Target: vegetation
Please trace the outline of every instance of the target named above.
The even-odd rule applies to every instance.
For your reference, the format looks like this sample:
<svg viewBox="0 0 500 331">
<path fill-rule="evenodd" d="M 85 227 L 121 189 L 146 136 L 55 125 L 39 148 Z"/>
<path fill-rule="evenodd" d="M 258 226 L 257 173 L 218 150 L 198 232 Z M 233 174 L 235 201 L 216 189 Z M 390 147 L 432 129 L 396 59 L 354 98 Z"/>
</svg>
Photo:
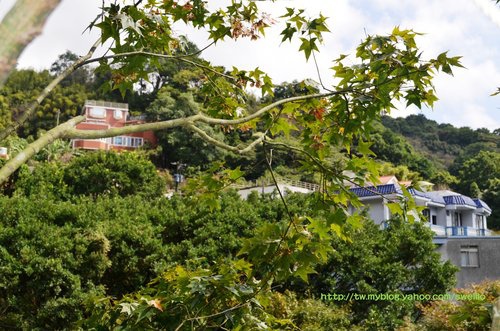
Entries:
<svg viewBox="0 0 500 331">
<path fill-rule="evenodd" d="M 461 296 L 456 302 L 444 301 L 435 301 L 426 306 L 422 306 L 423 317 L 418 324 L 426 330 L 447 330 L 451 331 L 460 330 L 494 330 L 495 328 L 491 326 L 492 320 L 492 312 L 500 294 L 500 282 L 498 281 L 486 281 L 480 284 L 474 285 L 466 289 L 457 289 L 453 290 L 453 294 L 457 296 Z M 472 300 L 466 298 L 474 296 L 478 296 L 478 299 Z"/>
<path fill-rule="evenodd" d="M 211 209 L 209 205 L 200 204 L 193 206 L 190 198 L 177 196 L 167 200 L 156 194 L 143 194 L 155 191 L 162 179 L 155 171 L 151 171 L 152 164 L 139 158 L 135 153 L 89 153 L 73 159 L 68 163 L 41 162 L 31 174 L 27 169 L 16 180 L 13 197 L 3 197 L 0 202 L 2 210 L 0 246 L 2 250 L 1 309 L 4 313 L 0 321 L 2 326 L 35 329 L 63 327 L 69 328 L 92 314 L 86 325 L 112 325 L 119 320 L 133 328 L 157 325 L 148 319 L 136 323 L 135 314 L 141 314 L 141 308 L 130 310 L 130 316 L 108 315 L 105 310 L 126 306 L 137 298 L 151 298 L 143 302 L 149 317 L 167 328 L 182 322 L 167 313 L 168 324 L 151 306 L 151 300 L 157 300 L 161 307 L 171 300 L 156 292 L 165 285 L 162 281 L 182 282 L 186 288 L 178 304 L 193 300 L 195 307 L 200 304 L 192 292 L 194 284 L 207 277 L 208 284 L 199 284 L 197 295 L 218 297 L 223 283 L 230 282 L 224 269 L 219 271 L 221 278 L 213 274 L 215 268 L 227 268 L 227 263 L 246 274 L 252 266 L 237 255 L 264 239 L 258 237 L 272 235 L 272 228 L 286 226 L 288 214 L 303 212 L 316 218 L 310 220 L 313 229 L 322 225 L 316 197 L 303 195 L 289 196 L 286 207 L 280 200 L 254 194 L 245 202 L 232 192 L 221 195 L 220 209 Z M 325 266 L 312 266 L 318 274 L 310 279 L 309 284 L 303 283 L 304 275 L 294 280 L 283 278 L 281 288 L 296 291 L 283 295 L 275 293 L 268 298 L 258 296 L 265 308 L 254 313 L 272 325 L 286 322 L 310 327 L 335 321 L 331 328 L 370 325 L 400 325 L 405 317 L 412 315 L 414 307 L 410 305 L 402 308 L 371 305 L 373 312 L 368 314 L 365 306 L 328 307 L 329 303 L 317 301 L 322 291 L 346 292 L 348 283 L 357 284 L 357 290 L 380 293 L 411 289 L 420 293 L 442 293 L 451 287 L 453 268 L 441 262 L 436 254 L 432 254 L 431 232 L 418 223 L 411 225 L 396 221 L 391 231 L 381 230 L 369 221 L 361 226 L 343 230 L 353 242 L 333 237 L 327 245 L 336 251 Z M 136 191 L 125 194 L 105 189 L 99 192 L 89 189 L 78 194 L 65 179 L 78 164 L 84 164 L 96 177 L 121 183 L 128 174 L 131 159 L 136 169 L 140 163 L 151 179 L 134 186 Z M 234 291 L 243 295 L 252 289 L 236 281 L 237 287 L 225 294 L 224 300 L 235 300 Z M 119 302 L 105 300 L 95 307 L 97 297 L 124 298 Z M 381 275 L 388 275 L 387 270 L 391 270 L 391 283 L 386 283 Z M 339 270 L 343 276 L 326 276 L 333 270 Z M 260 264 L 259 273 L 264 272 L 269 265 Z M 313 304 L 324 308 L 313 313 Z M 314 320 L 317 313 L 324 317 L 321 321 Z M 218 292 L 212 292 L 209 286 L 216 286 Z M 178 280 L 172 276 L 172 272 L 178 273 Z M 149 282 L 160 275 L 155 284 Z"/>
<path fill-rule="evenodd" d="M 278 287 L 310 286 L 311 293 L 332 281 L 323 276 L 313 277 L 323 266 L 329 270 L 339 257 L 331 243 L 343 249 L 347 260 L 352 258 L 343 246 L 363 252 L 365 245 L 345 244 L 365 226 L 366 215 L 360 211 L 350 214 L 347 207 L 363 207 L 357 197 L 345 187 L 344 180 L 359 185 L 375 181 L 380 173 L 373 148 L 391 149 L 383 139 L 391 139 L 402 147 L 404 142 L 381 132 L 378 142 L 373 137 L 382 112 L 393 110 L 393 100 L 403 100 L 409 104 L 432 106 L 436 99 L 431 78 L 440 70 L 451 75 L 453 67 L 461 67 L 459 57 L 449 57 L 446 52 L 426 60 L 417 48 L 414 31 L 395 28 L 389 35 L 365 37 L 352 57 L 343 55 L 334 61 L 332 73 L 337 79 L 336 85 L 319 89 L 308 81 L 277 87 L 261 69 L 227 69 L 210 64 L 193 45 L 171 31 L 176 23 L 208 31 L 210 46 L 224 39 L 259 38 L 274 21 L 260 11 L 256 2 L 235 2 L 224 8 L 208 8 L 204 2 L 128 1 L 103 5 L 102 12 L 88 28 L 100 30 L 101 36 L 83 57 L 63 54 L 48 72 L 13 71 L 0 96 L 1 124 L 0 141 L 18 141 L 12 136 L 16 132 L 28 141 L 0 170 L 5 195 L 0 198 L 0 278 L 0 326 L 6 328 L 35 329 L 75 328 L 94 329 L 150 329 L 185 330 L 205 328 L 251 329 L 282 328 L 326 328 L 333 322 L 339 329 L 393 327 L 412 317 L 413 306 L 331 307 L 323 302 L 314 310 L 315 299 L 302 297 L 303 293 L 279 293 Z M 416 207 L 409 195 L 402 205 L 392 206 L 396 218 L 390 232 L 366 228 L 374 236 L 370 247 L 382 249 L 369 260 L 358 259 L 359 264 L 379 263 L 362 275 L 338 271 L 340 288 L 353 281 L 359 290 L 382 291 L 448 291 L 452 269 L 428 253 L 430 234 L 407 223 Z M 135 154 L 92 153 L 67 160 L 46 148 L 60 139 L 108 137 L 147 130 L 170 130 L 160 134 L 160 161 L 163 165 L 188 159 L 205 172 L 194 173 L 184 190 L 185 197 L 163 198 L 164 181 L 153 165 Z M 319 179 L 323 190 L 310 198 L 271 199 L 252 196 L 246 203 L 224 189 L 264 165 L 272 179 L 277 156 L 300 163 L 303 172 Z M 73 128 L 85 118 L 77 115 L 78 99 L 91 95 L 124 98 L 154 122 L 116 129 L 88 131 Z M 328 27 L 322 14 L 308 19 L 302 10 L 288 7 L 283 16 L 282 42 L 297 40 L 307 61 L 318 50 Z M 425 158 L 401 156 L 401 162 L 408 162 L 408 168 L 425 176 L 436 173 Z M 372 276 L 390 269 L 399 272 L 392 283 Z M 263 94 L 260 100 L 246 91 L 253 86 Z M 98 48 L 107 49 L 110 41 L 111 46 L 105 56 L 94 56 Z M 19 0 L 13 15 L 29 3 Z M 1 63 L 0 73 L 9 72 L 12 66 Z M 8 40 L 18 50 L 27 44 Z M 26 25 L 38 27 L 38 20 L 32 19 Z M 48 12 L 32 7 L 41 17 Z M 94 73 L 80 69 L 93 65 Z M 103 89 L 88 88 L 100 83 Z M 422 236 L 410 237 L 413 230 Z M 430 283 L 430 274 L 438 279 Z"/>
</svg>

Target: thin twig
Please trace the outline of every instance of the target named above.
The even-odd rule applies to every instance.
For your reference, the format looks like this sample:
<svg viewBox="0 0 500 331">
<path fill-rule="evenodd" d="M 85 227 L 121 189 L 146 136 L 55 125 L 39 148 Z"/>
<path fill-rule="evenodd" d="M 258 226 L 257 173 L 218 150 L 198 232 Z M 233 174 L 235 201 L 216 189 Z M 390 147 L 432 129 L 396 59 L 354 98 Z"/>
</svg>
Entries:
<svg viewBox="0 0 500 331">
<path fill-rule="evenodd" d="M 330 92 L 334 92 L 333 91 L 325 87 L 325 85 L 323 83 L 321 75 L 317 61 L 314 50 L 312 53 L 313 57 L 313 59 L 315 66 L 319 81 L 323 89 Z"/>
</svg>

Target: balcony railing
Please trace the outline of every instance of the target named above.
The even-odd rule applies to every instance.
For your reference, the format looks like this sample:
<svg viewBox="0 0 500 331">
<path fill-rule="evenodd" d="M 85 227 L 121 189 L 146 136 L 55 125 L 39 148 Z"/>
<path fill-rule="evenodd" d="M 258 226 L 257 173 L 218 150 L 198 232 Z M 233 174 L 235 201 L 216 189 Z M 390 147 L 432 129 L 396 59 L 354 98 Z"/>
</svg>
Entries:
<svg viewBox="0 0 500 331">
<path fill-rule="evenodd" d="M 487 229 L 483 229 L 470 227 L 460 226 L 452 226 L 450 227 L 446 227 L 446 235 L 449 236 L 487 236 L 491 235 L 491 231 Z"/>
<path fill-rule="evenodd" d="M 445 227 L 443 226 L 428 223 L 424 223 L 429 226 L 434 233 L 439 236 L 447 236 L 447 232 Z"/>
<path fill-rule="evenodd" d="M 447 236 L 468 236 L 468 234 L 467 227 L 459 226 L 453 226 L 449 227 L 446 227 L 446 232 Z"/>
</svg>

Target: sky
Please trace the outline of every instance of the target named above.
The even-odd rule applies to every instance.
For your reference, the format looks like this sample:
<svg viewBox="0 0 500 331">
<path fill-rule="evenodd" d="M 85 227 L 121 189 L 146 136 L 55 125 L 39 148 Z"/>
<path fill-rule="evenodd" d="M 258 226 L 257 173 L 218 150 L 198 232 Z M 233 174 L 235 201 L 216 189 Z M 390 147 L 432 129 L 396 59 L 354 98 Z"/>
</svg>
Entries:
<svg viewBox="0 0 500 331">
<path fill-rule="evenodd" d="M 327 85 L 334 84 L 331 70 L 332 62 L 340 54 L 351 54 L 367 34 L 388 34 L 396 26 L 425 34 L 418 37 L 417 42 L 424 58 L 436 57 L 441 52 L 448 51 L 450 56 L 462 56 L 462 63 L 467 69 L 455 69 L 454 76 L 439 74 L 435 80 L 436 93 L 439 98 L 433 109 L 420 110 L 415 107 L 405 108 L 403 104 L 390 114 L 395 117 L 419 113 L 440 123 L 450 123 L 457 127 L 486 128 L 492 130 L 500 128 L 500 95 L 495 97 L 490 96 L 500 85 L 500 7 L 491 0 L 279 0 L 275 2 L 259 1 L 258 6 L 277 20 L 285 11 L 286 7 L 304 8 L 312 18 L 320 13 L 329 18 L 327 22 L 331 32 L 326 35 L 317 58 L 322 80 Z M 215 64 L 249 70 L 258 67 L 268 73 L 275 83 L 310 78 L 318 81 L 318 75 L 313 61 L 306 62 L 303 54 L 298 52 L 299 44 L 281 43 L 279 32 L 283 25 L 278 22 L 270 31 L 266 32 L 266 37 L 256 41 L 243 40 L 222 42 L 206 50 L 201 56 Z M 56 60 L 58 55 L 70 50 L 78 54 L 85 54 L 98 36 L 98 31 L 83 32 L 98 13 L 101 0 L 64 0 L 49 18 L 42 34 L 26 49 L 19 59 L 18 68 L 46 69 Z M 208 44 L 206 34 L 179 26 L 177 33 L 185 34 L 201 48 Z M 0 0 L 0 18 L 6 13 L 15 0 Z M 209 6 L 213 7 L 225 4 L 227 0 L 208 0 Z"/>
</svg>

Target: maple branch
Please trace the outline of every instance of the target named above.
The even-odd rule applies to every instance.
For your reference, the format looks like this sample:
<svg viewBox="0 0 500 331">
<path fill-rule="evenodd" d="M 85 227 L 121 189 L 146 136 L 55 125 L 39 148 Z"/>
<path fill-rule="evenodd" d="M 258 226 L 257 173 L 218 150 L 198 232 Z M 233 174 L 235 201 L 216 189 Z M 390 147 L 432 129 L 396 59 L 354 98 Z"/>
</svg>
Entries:
<svg viewBox="0 0 500 331">
<path fill-rule="evenodd" d="M 173 59 L 177 59 L 191 57 L 198 55 L 216 43 L 213 41 L 201 49 L 191 53 L 178 55 L 166 55 L 157 53 L 142 51 L 138 51 L 126 52 L 117 54 L 107 55 L 92 59 L 90 59 L 81 64 L 80 67 L 91 63 L 100 61 L 101 60 L 117 58 L 129 56 L 139 55 L 143 55 L 159 57 Z"/>
<path fill-rule="evenodd" d="M 6 164 L 0 171 L 0 183 L 6 181 L 9 176 L 30 158 L 44 147 L 48 145 L 58 138 L 81 139 L 93 139 L 110 137 L 146 131 L 155 131 L 177 127 L 185 127 L 199 134 L 201 138 L 214 145 L 241 155 L 249 152 L 257 145 L 265 140 L 268 130 L 259 133 L 259 137 L 245 147 L 241 149 L 237 147 L 228 145 L 223 142 L 211 137 L 204 131 L 193 124 L 199 122 L 214 125 L 236 125 L 248 122 L 263 115 L 279 105 L 289 102 L 325 97 L 335 94 L 347 92 L 345 91 L 336 91 L 338 92 L 322 93 L 288 98 L 280 100 L 262 108 L 253 114 L 237 119 L 219 119 L 210 117 L 201 113 L 187 117 L 151 123 L 147 123 L 103 130 L 83 130 L 74 128 L 75 125 L 85 120 L 85 116 L 78 116 L 52 129 L 40 138 L 31 144 L 24 150 Z M 73 70 L 76 65 L 76 61 L 72 66 Z M 93 46 L 98 47 L 99 41 Z M 72 70 L 69 67 L 65 72 Z"/>
<path fill-rule="evenodd" d="M 190 54 L 177 55 L 173 55 L 163 54 L 145 51 L 134 51 L 115 54 L 108 55 L 86 60 L 78 66 L 83 66 L 94 62 L 98 62 L 102 60 L 113 59 L 125 57 L 137 56 L 141 55 L 144 56 L 153 57 L 176 60 L 188 63 L 189 64 L 209 71 L 213 73 L 224 77 L 231 80 L 235 80 L 236 78 L 218 71 L 213 68 L 187 59 L 188 58 L 196 55 L 213 44 L 212 42 L 208 46 L 201 50 Z"/>
<path fill-rule="evenodd" d="M 256 133 L 259 137 L 251 143 L 242 149 L 238 148 L 239 147 L 229 145 L 221 141 L 214 138 L 209 135 L 203 130 L 191 123 L 191 124 L 186 125 L 186 129 L 187 128 L 192 131 L 197 133 L 201 138 L 211 144 L 221 148 L 232 152 L 238 154 L 245 154 L 249 152 L 258 144 L 262 142 L 265 138 L 267 134 L 261 133 Z"/>
<path fill-rule="evenodd" d="M 200 119 L 202 115 L 199 114 L 188 117 L 150 123 L 139 124 L 116 128 L 112 128 L 104 130 L 90 130 L 72 129 L 65 132 L 63 138 L 95 139 L 100 138 L 112 137 L 127 134 L 148 131 L 156 131 L 176 127 L 185 126 Z"/>
<path fill-rule="evenodd" d="M 280 105 L 290 102 L 306 100 L 310 99 L 326 97 L 331 96 L 337 94 L 343 94 L 349 92 L 349 90 L 342 90 L 338 91 L 324 93 L 320 93 L 301 96 L 292 97 L 280 100 L 270 104 L 262 108 L 256 112 L 247 116 L 237 119 L 223 119 L 213 118 L 203 115 L 201 115 L 200 121 L 208 124 L 231 125 L 236 125 L 245 123 L 250 121 L 253 119 L 260 117 L 274 108 Z"/>
<path fill-rule="evenodd" d="M 19 153 L 5 164 L 0 170 L 0 183 L 5 182 L 10 175 L 18 169 L 21 165 L 25 163 L 33 156 L 37 153 L 43 148 L 51 143 L 55 140 L 59 138 L 63 137 L 64 133 L 72 128 L 77 124 L 85 120 L 85 116 L 78 116 L 54 128 L 47 132 L 41 137 L 32 143 L 27 146 L 24 150 Z"/>
<path fill-rule="evenodd" d="M 293 97 L 280 100 L 262 108 L 256 112 L 247 116 L 236 119 L 221 119 L 210 117 L 201 113 L 187 117 L 151 123 L 147 123 L 127 126 L 118 128 L 114 128 L 103 130 L 87 130 L 71 129 L 65 133 L 64 138 L 75 138 L 92 139 L 110 137 L 126 134 L 148 131 L 156 131 L 176 127 L 185 126 L 185 127 L 196 122 L 201 122 L 213 125 L 239 125 L 260 117 L 277 106 L 283 104 L 290 102 L 330 96 L 335 94 L 346 93 L 345 90 L 335 92 L 314 94 L 302 96 Z"/>
<path fill-rule="evenodd" d="M 0 34 L 2 41 L 0 44 L 0 86 L 3 85 L 9 74 L 16 64 L 17 59 L 28 44 L 41 33 L 44 25 L 49 15 L 57 6 L 61 0 L 39 0 L 35 1 L 27 0 L 17 0 L 12 8 L 6 15 L 4 19 L 0 22 Z"/>
</svg>

